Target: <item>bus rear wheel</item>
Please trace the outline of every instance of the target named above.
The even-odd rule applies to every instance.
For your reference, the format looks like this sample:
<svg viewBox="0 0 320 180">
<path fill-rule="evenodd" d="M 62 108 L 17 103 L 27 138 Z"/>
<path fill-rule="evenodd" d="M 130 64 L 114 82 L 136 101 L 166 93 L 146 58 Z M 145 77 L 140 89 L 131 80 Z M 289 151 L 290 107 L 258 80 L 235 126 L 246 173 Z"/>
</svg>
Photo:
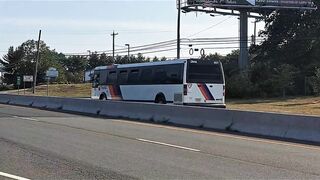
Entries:
<svg viewBox="0 0 320 180">
<path fill-rule="evenodd" d="M 166 104 L 166 100 L 164 95 L 162 94 L 158 94 L 155 99 L 155 103 L 160 104 Z"/>
</svg>

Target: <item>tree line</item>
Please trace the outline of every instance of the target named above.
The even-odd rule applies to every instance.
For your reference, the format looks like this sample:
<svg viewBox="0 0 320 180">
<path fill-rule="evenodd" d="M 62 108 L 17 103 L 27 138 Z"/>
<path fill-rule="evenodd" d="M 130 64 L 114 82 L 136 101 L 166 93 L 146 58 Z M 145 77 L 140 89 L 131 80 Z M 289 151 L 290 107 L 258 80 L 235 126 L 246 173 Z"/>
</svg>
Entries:
<svg viewBox="0 0 320 180">
<path fill-rule="evenodd" d="M 259 45 L 251 46 L 250 51 L 251 62 L 248 72 L 239 74 L 238 78 L 245 82 L 247 86 L 243 88 L 242 94 L 260 96 L 275 96 L 298 95 L 305 95 L 320 94 L 320 37 L 320 1 L 313 1 L 319 9 L 311 11 L 289 10 L 281 10 L 271 13 L 265 20 L 265 28 L 258 35 L 265 40 Z"/>
<path fill-rule="evenodd" d="M 114 60 L 113 57 L 103 54 L 91 53 L 89 57 L 79 56 L 67 56 L 62 53 L 59 53 L 53 50 L 42 41 L 40 41 L 40 46 L 39 50 L 40 54 L 37 78 L 37 82 L 40 84 L 46 82 L 46 71 L 51 67 L 55 67 L 59 72 L 59 77 L 55 80 L 59 83 L 79 83 L 83 82 L 84 74 L 85 70 L 91 70 L 98 66 L 104 66 L 114 64 L 120 64 L 137 63 L 155 61 L 163 61 L 167 59 L 164 57 L 161 58 L 155 57 L 153 59 L 145 57 L 140 54 L 136 56 L 131 56 L 129 59 L 128 56 L 116 56 Z M 7 84 L 15 84 L 18 76 L 29 75 L 33 75 L 35 70 L 35 60 L 37 49 L 36 50 L 37 41 L 32 40 L 28 40 L 16 48 L 10 47 L 7 54 L 3 56 L 0 60 L 0 65 L 2 65 L 2 69 L 6 72 L 2 81 Z"/>
</svg>

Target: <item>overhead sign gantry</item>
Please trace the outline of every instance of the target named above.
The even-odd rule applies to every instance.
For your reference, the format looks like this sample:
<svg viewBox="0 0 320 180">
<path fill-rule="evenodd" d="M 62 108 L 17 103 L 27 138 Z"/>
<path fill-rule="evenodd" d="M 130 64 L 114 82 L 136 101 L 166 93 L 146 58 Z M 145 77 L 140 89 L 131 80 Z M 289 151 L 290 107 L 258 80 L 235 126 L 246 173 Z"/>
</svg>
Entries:
<svg viewBox="0 0 320 180">
<path fill-rule="evenodd" d="M 312 1 L 310 0 L 184 0 L 184 8 L 188 6 L 190 7 L 194 6 L 209 7 L 217 7 L 231 9 L 245 8 L 254 9 L 258 8 L 259 9 L 280 9 L 278 8 L 293 9 L 314 9 L 314 5 Z"/>
<path fill-rule="evenodd" d="M 275 10 L 282 9 L 312 10 L 317 9 L 312 1 L 313 0 L 177 0 L 177 4 L 181 3 L 181 8 L 185 13 L 190 12 L 203 12 L 213 14 L 232 15 L 240 17 L 240 54 L 238 64 L 240 69 L 245 69 L 248 65 L 248 17 L 257 18 L 262 17 L 270 13 Z M 251 14 L 253 13 L 258 15 Z"/>
</svg>

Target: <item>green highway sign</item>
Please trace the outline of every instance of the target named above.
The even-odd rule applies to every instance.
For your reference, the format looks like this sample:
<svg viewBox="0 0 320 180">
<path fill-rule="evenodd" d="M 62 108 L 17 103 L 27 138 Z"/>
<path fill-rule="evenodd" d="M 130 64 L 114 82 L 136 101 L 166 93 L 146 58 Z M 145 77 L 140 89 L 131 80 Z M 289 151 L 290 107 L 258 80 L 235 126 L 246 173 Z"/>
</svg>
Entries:
<svg viewBox="0 0 320 180">
<path fill-rule="evenodd" d="M 16 83 L 18 86 L 21 85 L 21 77 L 19 75 L 17 78 L 17 83 Z"/>
</svg>

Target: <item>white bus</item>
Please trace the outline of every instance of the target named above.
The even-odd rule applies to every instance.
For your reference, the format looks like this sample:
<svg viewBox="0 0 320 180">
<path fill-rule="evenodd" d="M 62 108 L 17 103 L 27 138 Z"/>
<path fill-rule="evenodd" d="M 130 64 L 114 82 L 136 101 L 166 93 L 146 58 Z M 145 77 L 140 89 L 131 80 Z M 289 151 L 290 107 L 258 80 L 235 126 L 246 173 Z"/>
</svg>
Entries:
<svg viewBox="0 0 320 180">
<path fill-rule="evenodd" d="M 201 105 L 209 104 L 221 107 L 225 107 L 225 83 L 223 69 L 221 62 L 215 61 L 208 61 L 196 59 L 189 59 L 187 60 L 177 60 L 154 62 L 106 66 L 95 68 L 93 78 L 92 94 L 91 95 L 92 99 L 109 100 L 141 101 L 145 102 L 166 103 Z"/>
</svg>

